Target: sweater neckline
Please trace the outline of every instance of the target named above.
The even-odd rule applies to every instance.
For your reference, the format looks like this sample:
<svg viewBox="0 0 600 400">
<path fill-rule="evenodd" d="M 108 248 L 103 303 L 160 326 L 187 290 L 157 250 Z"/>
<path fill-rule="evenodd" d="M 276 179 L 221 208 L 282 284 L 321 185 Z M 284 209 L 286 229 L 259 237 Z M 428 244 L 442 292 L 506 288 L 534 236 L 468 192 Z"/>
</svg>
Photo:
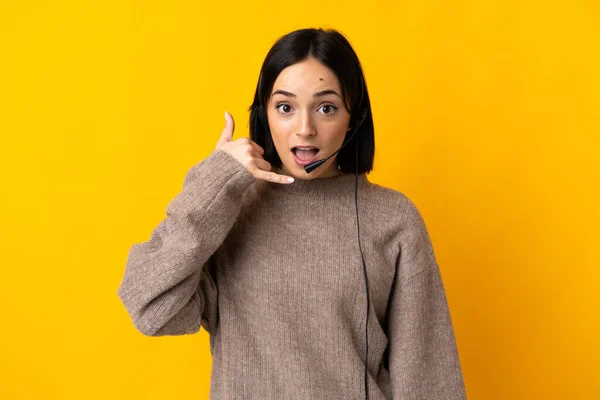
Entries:
<svg viewBox="0 0 600 400">
<path fill-rule="evenodd" d="M 307 180 L 296 178 L 293 183 L 287 184 L 276 183 L 268 181 L 268 186 L 272 189 L 274 193 L 295 195 L 300 196 L 325 198 L 329 197 L 336 198 L 342 195 L 346 195 L 354 193 L 355 188 L 356 174 L 352 173 L 343 173 L 345 174 L 328 177 L 318 178 Z M 366 173 L 358 174 L 358 178 L 359 192 L 367 180 Z"/>
</svg>

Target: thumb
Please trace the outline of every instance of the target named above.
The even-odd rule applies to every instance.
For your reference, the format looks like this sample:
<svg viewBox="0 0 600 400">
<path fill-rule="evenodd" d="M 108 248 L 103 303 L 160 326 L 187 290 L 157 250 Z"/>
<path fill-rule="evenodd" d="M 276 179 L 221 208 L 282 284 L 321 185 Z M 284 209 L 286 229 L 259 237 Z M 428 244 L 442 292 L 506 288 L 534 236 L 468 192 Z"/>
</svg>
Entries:
<svg viewBox="0 0 600 400">
<path fill-rule="evenodd" d="M 232 141 L 233 134 L 235 127 L 235 123 L 233 117 L 225 110 L 225 125 L 222 132 L 217 144 L 217 147 L 220 147 L 224 143 Z"/>
</svg>

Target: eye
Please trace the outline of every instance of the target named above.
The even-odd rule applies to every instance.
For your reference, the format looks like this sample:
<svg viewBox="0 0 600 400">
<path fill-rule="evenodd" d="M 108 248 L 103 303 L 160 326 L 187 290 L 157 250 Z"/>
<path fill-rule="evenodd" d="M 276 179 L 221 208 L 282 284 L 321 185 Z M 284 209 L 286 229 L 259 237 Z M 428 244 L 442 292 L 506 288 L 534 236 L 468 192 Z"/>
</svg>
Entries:
<svg viewBox="0 0 600 400">
<path fill-rule="evenodd" d="M 325 112 L 326 115 L 330 115 L 334 113 L 338 108 L 335 106 L 331 104 L 326 104 L 321 107 L 322 108 L 327 108 L 327 109 L 332 111 L 328 112 Z"/>
<path fill-rule="evenodd" d="M 331 115 L 335 113 L 335 112 L 339 108 L 331 104 L 326 104 L 320 107 L 320 108 L 324 110 L 323 114 L 327 115 Z M 291 107 L 289 104 L 285 103 L 280 103 L 275 106 L 275 107 L 279 112 L 283 114 L 287 114 L 291 111 Z M 285 107 L 285 109 L 283 108 L 281 107 Z"/>
<path fill-rule="evenodd" d="M 286 114 L 289 112 L 282 112 L 280 108 L 282 106 L 286 106 L 284 107 L 292 108 L 288 105 L 290 104 L 283 103 L 280 103 L 275 106 L 275 108 L 281 113 Z"/>
</svg>

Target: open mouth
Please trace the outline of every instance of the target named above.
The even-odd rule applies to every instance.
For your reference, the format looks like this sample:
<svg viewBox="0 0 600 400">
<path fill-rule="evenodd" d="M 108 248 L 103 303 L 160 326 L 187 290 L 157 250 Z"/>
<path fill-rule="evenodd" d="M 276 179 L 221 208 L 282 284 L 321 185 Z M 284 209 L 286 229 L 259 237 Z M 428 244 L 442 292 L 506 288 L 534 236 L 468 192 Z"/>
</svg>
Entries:
<svg viewBox="0 0 600 400">
<path fill-rule="evenodd" d="M 311 148 L 293 147 L 292 151 L 296 157 L 298 159 L 302 161 L 309 161 L 315 158 L 318 153 L 319 153 L 320 149 L 316 148 Z"/>
</svg>

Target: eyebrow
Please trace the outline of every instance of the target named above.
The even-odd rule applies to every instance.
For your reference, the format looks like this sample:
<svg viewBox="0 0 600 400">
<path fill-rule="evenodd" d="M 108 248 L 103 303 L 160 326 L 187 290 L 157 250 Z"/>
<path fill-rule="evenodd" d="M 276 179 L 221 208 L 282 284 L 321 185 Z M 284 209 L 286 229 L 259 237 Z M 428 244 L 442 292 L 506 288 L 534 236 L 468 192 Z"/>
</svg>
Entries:
<svg viewBox="0 0 600 400">
<path fill-rule="evenodd" d="M 334 90 L 322 90 L 324 91 L 317 92 L 313 94 L 313 97 L 317 97 L 324 96 L 329 94 L 333 94 L 341 98 L 341 96 Z M 290 92 L 282 90 L 278 90 L 274 92 L 273 92 L 272 96 L 276 95 L 277 94 L 281 94 L 286 96 L 295 98 L 297 96 L 296 95 Z"/>
</svg>

